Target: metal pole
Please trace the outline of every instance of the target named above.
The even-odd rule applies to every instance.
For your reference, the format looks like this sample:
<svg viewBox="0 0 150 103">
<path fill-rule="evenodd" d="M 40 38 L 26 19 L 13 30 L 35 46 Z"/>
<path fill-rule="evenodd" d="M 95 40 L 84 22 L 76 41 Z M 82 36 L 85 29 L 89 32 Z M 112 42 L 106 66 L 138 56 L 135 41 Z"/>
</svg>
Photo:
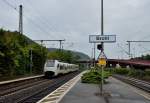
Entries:
<svg viewBox="0 0 150 103">
<path fill-rule="evenodd" d="M 104 31 L 103 18 L 103 0 L 101 0 L 101 35 L 104 35 L 103 31 Z"/>
<path fill-rule="evenodd" d="M 129 51 L 128 49 L 129 54 L 129 58 L 131 58 L 131 50 L 130 41 L 128 41 L 128 47 Z"/>
<path fill-rule="evenodd" d="M 62 48 L 62 41 L 65 41 L 65 39 L 61 39 L 63 40 L 33 40 L 36 41 L 40 41 L 42 43 L 45 41 L 58 41 L 60 44 L 59 50 L 63 49 Z"/>
<path fill-rule="evenodd" d="M 62 46 L 62 51 L 64 47 L 63 48 L 63 43 Z"/>
<path fill-rule="evenodd" d="M 94 68 L 95 66 L 95 52 L 96 50 L 95 49 L 96 43 L 94 43 Z"/>
<path fill-rule="evenodd" d="M 42 63 L 42 71 L 44 66 L 43 55 L 43 40 L 41 40 L 41 48 L 42 58 L 41 63 L 42 61 L 41 65 Z"/>
<path fill-rule="evenodd" d="M 43 40 L 41 40 L 41 52 L 42 52 Z"/>
<path fill-rule="evenodd" d="M 32 74 L 32 48 L 30 48 L 30 74 Z"/>
<path fill-rule="evenodd" d="M 19 34 L 22 35 L 23 35 L 23 6 L 21 5 L 19 5 Z M 23 69 L 24 75 L 27 67 L 27 59 L 24 55 L 24 62 L 25 60 L 24 65 L 24 71 Z M 25 42 L 25 48 L 26 46 L 26 40 Z"/>
<path fill-rule="evenodd" d="M 91 63 L 90 67 L 94 66 L 93 65 L 93 49 L 92 47 L 91 56 Z"/>
<path fill-rule="evenodd" d="M 19 5 L 19 33 L 22 34 L 23 34 L 23 18 L 22 15 L 23 17 L 23 12 L 22 5 Z"/>
<path fill-rule="evenodd" d="M 60 39 L 60 52 L 62 47 L 61 44 L 62 46 L 62 41 Z"/>
<path fill-rule="evenodd" d="M 103 17 L 103 0 L 101 0 L 101 35 L 104 35 L 104 30 Z M 101 85 L 100 88 L 101 86 L 100 90 L 102 96 L 103 94 L 103 67 L 101 67 Z M 104 52 L 104 43 L 102 41 L 101 45 L 102 43 L 102 48 L 101 52 Z"/>
</svg>

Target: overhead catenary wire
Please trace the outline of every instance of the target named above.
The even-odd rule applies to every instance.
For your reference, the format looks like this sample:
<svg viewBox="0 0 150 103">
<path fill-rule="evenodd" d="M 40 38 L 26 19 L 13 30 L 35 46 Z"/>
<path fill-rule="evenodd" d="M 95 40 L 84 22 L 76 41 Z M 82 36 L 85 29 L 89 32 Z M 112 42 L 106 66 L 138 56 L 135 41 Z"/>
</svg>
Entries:
<svg viewBox="0 0 150 103">
<path fill-rule="evenodd" d="M 46 17 L 48 16 L 44 16 L 44 17 L 39 15 L 39 14 L 42 14 L 38 11 L 41 11 L 37 8 L 36 8 L 31 4 L 34 4 L 30 1 L 26 1 L 26 4 L 30 5 L 30 6 L 36 13 L 37 14 L 40 16 L 37 16 L 42 19 L 39 21 L 43 21 L 43 23 L 47 25 L 47 27 L 54 30 L 55 31 L 57 31 L 56 26 L 55 26 L 52 24 L 48 24 L 48 20 L 49 21 Z M 68 30 L 65 31 L 65 36 L 63 36 L 59 34 L 57 35 L 61 36 L 59 37 L 64 39 L 68 37 L 69 39 L 71 32 Z M 59 33 L 59 32 L 58 31 L 58 33 Z M 61 34 L 62 34 L 62 33 L 61 32 Z M 55 35 L 55 34 L 54 33 L 54 35 Z"/>
<path fill-rule="evenodd" d="M 3 0 L 5 4 L 6 4 L 13 9 L 18 13 L 19 13 L 19 10 L 16 8 L 18 7 L 16 7 L 11 4 L 6 0 Z M 30 21 L 35 25 L 38 26 L 38 27 L 41 31 L 41 28 L 37 25 L 31 20 L 27 17 L 24 15 L 24 17 Z M 42 31 L 43 31 L 44 30 L 42 30 Z"/>
<path fill-rule="evenodd" d="M 138 46 L 142 47 L 142 48 L 146 50 L 142 52 L 150 52 L 150 49 L 146 48 L 140 44 Z"/>
<path fill-rule="evenodd" d="M 31 23 L 39 29 L 37 30 L 41 30 L 40 31 L 45 33 L 48 34 L 50 33 L 47 31 L 39 25 L 36 23 L 34 21 L 24 14 L 23 13 L 24 18 L 29 21 L 31 21 L 28 23 Z M 6 0 L 3 0 L 3 2 L 14 10 L 18 13 L 19 13 L 19 10 L 16 8 L 18 7 L 16 7 Z"/>
<path fill-rule="evenodd" d="M 1 0 L 10 7 L 14 9 L 14 10 L 18 12 L 16 7 L 10 3 L 6 0 Z"/>
<path fill-rule="evenodd" d="M 49 26 L 48 21 L 45 17 L 40 18 L 42 16 L 39 15 L 40 13 L 38 9 L 36 7 L 35 9 L 33 5 L 30 4 L 33 4 L 29 1 L 28 1 L 25 3 L 29 5 L 29 6 L 38 16 L 40 20 L 41 21 L 51 29 L 55 28 L 50 26 L 51 24 Z"/>
<path fill-rule="evenodd" d="M 27 1 L 26 4 L 26 8 L 24 9 L 27 9 L 27 3 L 28 5 L 28 9 L 29 9 L 29 6 L 33 11 L 34 9 L 35 14 L 34 12 L 34 17 L 37 17 L 38 21 L 39 22 L 41 22 L 39 23 L 45 26 L 43 27 L 47 27 L 44 29 L 48 30 L 52 30 L 53 28 L 49 26 L 52 24 L 48 24 L 48 20 L 46 18 L 42 18 L 44 17 L 39 15 L 40 14 L 37 9 L 33 8 L 35 7 L 30 4 L 33 4 L 29 1 Z M 51 33 L 50 35 L 53 37 L 57 38 L 56 35 L 55 35 Z M 60 37 L 63 38 L 65 37 Z M 29 11 L 31 10 L 29 10 L 27 10 Z"/>
<path fill-rule="evenodd" d="M 35 14 L 37 14 L 36 17 L 40 18 L 37 20 L 41 21 L 44 25 L 46 25 L 47 28 L 50 29 L 52 28 L 54 31 L 56 31 L 56 32 L 53 32 L 51 33 L 55 35 L 56 37 L 56 35 L 57 34 L 57 36 L 59 36 L 61 38 L 70 38 L 71 35 L 69 35 L 73 33 L 71 31 L 70 33 L 68 29 L 66 33 L 65 34 L 66 35 L 60 35 L 64 33 L 57 32 L 58 31 L 56 29 L 53 24 L 48 24 L 49 20 L 46 18 L 47 16 L 40 15 L 41 13 L 40 14 L 40 9 L 35 7 L 36 6 L 32 6 L 34 5 L 33 2 L 29 1 L 25 1 L 24 3 L 26 3 L 26 7 L 28 7 L 29 8 L 30 6 L 30 9 L 34 11 L 35 12 L 37 13 L 35 13 L 34 14 L 35 17 Z M 54 33 L 56 33 L 56 34 L 55 34 Z"/>
<path fill-rule="evenodd" d="M 133 41 L 135 40 L 131 41 L 127 41 L 129 46 L 129 52 L 130 50 L 130 44 L 133 43 L 150 43 L 150 41 L 148 40 L 143 41 L 145 40 L 139 40 L 141 41 L 137 40 Z M 142 47 L 145 49 L 147 48 Z M 130 52 L 129 53 L 130 55 Z"/>
<path fill-rule="evenodd" d="M 28 1 L 24 3 L 28 4 L 32 8 L 32 10 L 34 10 L 34 11 L 37 15 L 39 15 L 38 17 L 40 19 L 40 21 L 42 21 L 44 25 L 45 23 L 46 27 L 48 27 L 48 29 L 52 30 L 53 29 L 54 31 L 56 31 L 57 35 L 59 35 L 59 37 L 64 39 L 70 36 L 71 32 L 69 32 L 69 30 L 66 31 L 65 36 L 62 36 L 62 35 L 61 36 L 59 32 L 58 33 L 56 27 L 52 23 L 51 24 L 48 24 L 48 22 L 49 20 L 46 18 L 47 16 L 40 16 L 41 13 L 40 13 L 40 10 L 38 8 L 35 8 L 32 4 L 34 4 L 30 1 Z M 55 33 L 55 32 L 54 32 Z M 62 34 L 62 33 L 61 33 Z M 55 34 L 54 35 L 55 35 Z"/>
<path fill-rule="evenodd" d="M 64 35 L 60 35 L 63 34 L 64 33 L 58 32 L 55 29 L 56 28 L 52 26 L 51 28 L 50 25 L 52 24 L 48 24 L 48 22 L 47 18 L 41 15 L 41 17 L 40 14 L 41 14 L 38 9 L 39 8 L 36 8 L 32 5 L 29 3 L 32 1 L 27 2 L 29 1 L 24 1 L 24 2 L 20 0 L 14 0 L 16 1 L 14 5 L 12 4 L 15 2 L 11 2 L 7 0 L 2 0 L 7 2 L 4 3 L 6 4 L 18 13 L 19 13 L 18 6 L 15 6 L 19 3 L 20 5 L 21 3 L 25 4 L 24 13 L 23 15 L 25 19 L 23 20 L 27 20 L 29 23 L 29 24 L 33 25 L 32 28 L 37 30 L 35 30 L 36 32 L 39 31 L 41 32 L 39 33 L 48 34 L 51 36 L 52 39 L 54 36 L 58 36 L 56 35 L 57 34 L 60 36 L 58 37 L 64 38 L 64 37 L 65 36 L 65 38 L 70 38 L 72 36 L 69 34 L 72 34 L 72 32 L 66 31 L 65 35 Z M 30 11 L 32 7 L 32 11 L 33 10 L 37 12 L 33 14 L 34 19 L 31 17 L 32 16 L 28 14 L 30 13 L 25 11 L 29 9 L 26 8 L 30 8 L 29 11 Z M 54 31 L 56 31 L 56 32 L 52 32 L 52 33 L 48 31 L 54 29 Z M 38 18 L 38 21 L 36 21 L 35 20 L 38 17 L 34 14 L 39 15 Z M 55 34 L 53 33 L 57 33 Z M 26 30 L 25 31 L 26 33 Z"/>
<path fill-rule="evenodd" d="M 129 55 L 129 51 L 128 53 L 123 47 L 118 44 L 117 45 L 122 51 L 128 55 Z"/>
<path fill-rule="evenodd" d="M 36 13 L 34 13 L 34 17 L 38 17 L 38 22 L 40 21 L 41 24 L 44 25 L 44 27 L 46 27 L 47 29 L 52 30 L 51 28 L 54 28 L 49 26 L 49 25 L 51 25 L 51 24 L 48 24 L 48 20 L 45 17 L 43 18 L 44 17 L 39 15 L 40 13 L 39 13 L 39 10 L 37 8 L 34 8 L 31 4 L 32 4 L 31 2 L 26 2 L 26 9 L 29 6 L 30 7 L 30 9 L 34 10 L 34 12 L 36 12 Z M 58 34 L 58 35 L 56 35 L 57 34 L 57 32 L 53 32 L 51 33 L 53 38 L 55 36 L 57 38 L 59 36 L 59 38 L 64 38 L 64 36 L 62 37 L 63 36 Z M 39 14 L 35 16 L 35 14 Z M 53 34 L 53 33 L 56 33 L 56 34 Z M 54 31 L 56 31 L 55 29 Z M 28 6 L 27 5 L 28 4 Z M 30 6 L 29 5 L 30 5 Z M 29 10 L 30 11 L 30 10 Z M 56 36 L 57 36 L 57 37 Z M 66 36 L 65 36 L 66 37 Z M 45 43 L 45 42 L 44 42 Z"/>
</svg>

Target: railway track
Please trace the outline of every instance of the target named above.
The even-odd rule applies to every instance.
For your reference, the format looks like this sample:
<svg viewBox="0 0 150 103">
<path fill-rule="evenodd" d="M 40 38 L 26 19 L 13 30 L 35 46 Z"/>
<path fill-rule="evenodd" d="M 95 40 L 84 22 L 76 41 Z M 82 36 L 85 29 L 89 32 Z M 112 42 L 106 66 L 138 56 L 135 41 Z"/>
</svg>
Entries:
<svg viewBox="0 0 150 103">
<path fill-rule="evenodd" d="M 0 84 L 0 103 L 35 103 L 54 90 L 69 80 L 79 73 L 80 72 L 75 72 L 73 73 L 67 74 L 63 76 L 58 77 L 51 79 L 38 78 L 37 81 L 35 78 L 33 81 L 31 80 L 19 83 L 16 82 L 16 85 L 14 82 L 12 85 L 10 84 L 7 85 L 7 84 L 1 86 Z"/>
<path fill-rule="evenodd" d="M 150 83 L 148 82 L 137 79 L 129 77 L 118 75 L 113 75 L 114 78 L 115 76 L 115 78 L 120 80 L 124 82 L 134 86 L 143 90 L 149 93 L 150 93 Z"/>
</svg>

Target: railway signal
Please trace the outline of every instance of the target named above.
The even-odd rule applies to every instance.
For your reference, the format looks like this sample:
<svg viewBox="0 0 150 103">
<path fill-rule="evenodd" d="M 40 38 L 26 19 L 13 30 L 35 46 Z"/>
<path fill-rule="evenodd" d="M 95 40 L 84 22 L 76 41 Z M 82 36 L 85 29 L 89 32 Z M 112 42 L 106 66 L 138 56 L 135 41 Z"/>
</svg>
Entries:
<svg viewBox="0 0 150 103">
<path fill-rule="evenodd" d="M 102 50 L 103 46 L 102 48 L 102 44 L 98 44 L 97 47 L 98 50 Z"/>
</svg>

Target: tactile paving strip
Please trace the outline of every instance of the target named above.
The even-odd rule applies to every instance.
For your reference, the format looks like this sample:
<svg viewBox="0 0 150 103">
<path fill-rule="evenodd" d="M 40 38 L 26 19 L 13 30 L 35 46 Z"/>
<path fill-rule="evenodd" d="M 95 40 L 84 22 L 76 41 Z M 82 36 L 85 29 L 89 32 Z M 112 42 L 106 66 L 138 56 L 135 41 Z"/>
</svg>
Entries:
<svg viewBox="0 0 150 103">
<path fill-rule="evenodd" d="M 70 80 L 66 83 L 51 93 L 36 103 L 59 103 L 60 100 L 64 97 L 67 92 L 69 92 L 70 89 L 78 82 L 82 75 L 82 74 L 86 72 L 87 71 L 85 71 L 81 73 L 72 79 Z"/>
</svg>

